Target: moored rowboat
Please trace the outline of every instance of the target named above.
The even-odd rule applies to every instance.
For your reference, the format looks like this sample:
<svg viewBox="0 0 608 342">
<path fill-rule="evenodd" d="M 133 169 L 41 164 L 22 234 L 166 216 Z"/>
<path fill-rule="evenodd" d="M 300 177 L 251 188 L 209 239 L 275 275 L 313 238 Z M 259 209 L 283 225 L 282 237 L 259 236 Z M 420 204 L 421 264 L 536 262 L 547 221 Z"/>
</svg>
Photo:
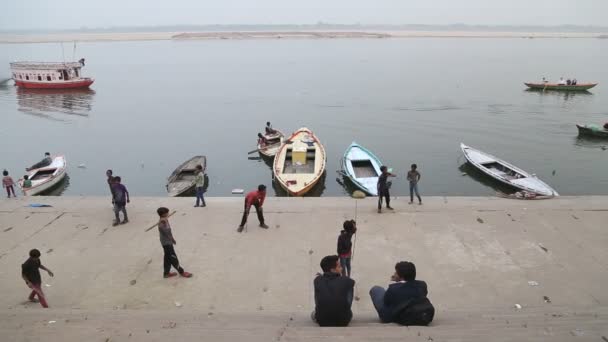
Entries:
<svg viewBox="0 0 608 342">
<path fill-rule="evenodd" d="M 283 143 L 284 139 L 284 134 L 276 129 L 274 134 L 268 134 L 264 135 L 268 143 L 262 146 L 259 141 L 257 146 L 258 152 L 264 156 L 269 157 L 274 157 Z"/>
<path fill-rule="evenodd" d="M 523 83 L 531 89 L 546 90 L 572 91 L 585 91 L 594 87 L 599 83 L 585 83 L 573 85 L 563 85 L 552 83 Z"/>
<path fill-rule="evenodd" d="M 352 142 L 345 152 L 341 162 L 341 173 L 351 181 L 356 186 L 368 195 L 377 196 L 377 187 L 378 177 L 381 173 L 380 168 L 382 165 L 381 161 L 370 151 L 355 142 Z"/>
<path fill-rule="evenodd" d="M 548 185 L 539 179 L 534 175 L 527 172 L 515 166 L 489 154 L 475 149 L 461 143 L 460 147 L 467 161 L 474 166 L 487 175 L 501 182 L 521 190 L 545 196 L 560 196 L 557 192 Z"/>
<path fill-rule="evenodd" d="M 64 179 L 66 175 L 67 165 L 66 159 L 63 155 L 52 157 L 52 163 L 50 165 L 39 168 L 29 170 L 27 174 L 29 179 L 31 180 L 32 186 L 28 188 L 23 187 L 24 180 L 22 179 L 18 180 L 19 185 L 23 190 L 24 194 L 32 196 L 40 194 L 52 188 Z"/>
<path fill-rule="evenodd" d="M 608 138 L 608 130 L 599 125 L 594 124 L 584 125 L 578 125 L 577 123 L 578 132 L 579 130 L 579 135 L 590 136 L 604 138 Z"/>
<path fill-rule="evenodd" d="M 326 156 L 324 147 L 312 131 L 306 128 L 300 128 L 292 134 L 289 138 L 279 149 L 275 157 L 273 169 L 274 180 L 292 196 L 301 196 L 305 194 L 313 188 L 318 183 L 325 171 L 326 163 Z"/>
<path fill-rule="evenodd" d="M 206 170 L 206 156 L 195 156 L 177 167 L 168 179 L 166 187 L 169 196 L 184 196 L 193 193 L 195 185 L 196 166 L 200 164 L 202 167 L 203 174 Z"/>
</svg>

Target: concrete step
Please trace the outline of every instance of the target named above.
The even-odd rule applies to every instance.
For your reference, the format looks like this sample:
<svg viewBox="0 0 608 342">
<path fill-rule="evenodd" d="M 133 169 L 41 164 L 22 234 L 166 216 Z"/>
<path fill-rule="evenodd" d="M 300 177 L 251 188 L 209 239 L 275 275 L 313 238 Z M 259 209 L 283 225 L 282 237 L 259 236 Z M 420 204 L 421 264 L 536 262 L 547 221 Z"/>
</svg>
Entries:
<svg viewBox="0 0 608 342">
<path fill-rule="evenodd" d="M 7 341 L 132 341 L 165 341 L 173 339 L 179 341 L 322 341 L 343 339 L 349 341 L 368 341 L 372 340 L 393 341 L 560 341 L 588 341 L 605 342 L 608 337 L 608 307 L 574 310 L 559 308 L 534 308 L 512 312 L 499 309 L 479 311 L 474 309 L 444 312 L 438 312 L 437 318 L 430 327 L 405 327 L 393 324 L 380 324 L 372 312 L 358 314 L 348 328 L 321 328 L 313 324 L 306 313 L 282 313 L 262 312 L 254 314 L 183 311 L 170 312 L 141 310 L 64 310 L 20 309 L 0 311 L 0 335 Z"/>
</svg>

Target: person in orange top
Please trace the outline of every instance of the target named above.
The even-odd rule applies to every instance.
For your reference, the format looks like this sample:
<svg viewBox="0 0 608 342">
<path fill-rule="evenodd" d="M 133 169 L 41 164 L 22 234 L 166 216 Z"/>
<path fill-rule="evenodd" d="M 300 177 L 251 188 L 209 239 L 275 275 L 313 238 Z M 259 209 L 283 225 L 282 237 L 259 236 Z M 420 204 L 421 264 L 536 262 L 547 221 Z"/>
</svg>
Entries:
<svg viewBox="0 0 608 342">
<path fill-rule="evenodd" d="M 258 186 L 258 191 L 252 191 L 247 194 L 245 198 L 244 209 L 242 220 L 237 232 L 242 232 L 247 221 L 250 209 L 252 205 L 255 207 L 256 211 L 260 224 L 260 228 L 268 229 L 268 226 L 265 224 L 262 207 L 265 199 L 266 193 L 266 186 L 262 184 Z"/>
</svg>

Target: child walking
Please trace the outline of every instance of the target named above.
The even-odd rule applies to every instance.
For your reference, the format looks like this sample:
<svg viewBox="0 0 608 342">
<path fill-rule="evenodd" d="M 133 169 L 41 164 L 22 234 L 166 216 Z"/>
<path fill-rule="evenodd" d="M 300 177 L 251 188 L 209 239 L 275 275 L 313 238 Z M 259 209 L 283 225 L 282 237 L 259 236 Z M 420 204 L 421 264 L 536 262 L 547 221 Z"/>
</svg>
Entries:
<svg viewBox="0 0 608 342">
<path fill-rule="evenodd" d="M 13 180 L 9 175 L 9 171 L 5 170 L 3 172 L 3 177 L 2 182 L 3 186 L 6 190 L 7 194 L 7 197 L 10 198 L 12 192 L 13 197 L 17 197 L 14 190 L 14 186 L 15 184 Z"/>
<path fill-rule="evenodd" d="M 116 226 L 119 224 L 124 224 L 129 223 L 126 208 L 126 203 L 130 203 L 129 194 L 125 186 L 121 182 L 121 177 L 117 176 L 113 178 L 113 196 L 115 219 L 112 226 Z M 120 221 L 119 214 L 122 210 L 123 216 L 123 222 Z"/>
<path fill-rule="evenodd" d="M 54 275 L 52 271 L 41 264 L 40 258 L 41 252 L 36 249 L 32 249 L 29 253 L 29 258 L 26 262 L 22 264 L 22 277 L 27 285 L 32 291 L 30 294 L 28 299 L 32 302 L 39 301 L 43 308 L 48 308 L 48 305 L 41 287 L 41 275 L 39 269 L 45 270 L 52 278 Z M 38 300 L 34 299 L 38 295 Z"/>
<path fill-rule="evenodd" d="M 413 195 L 416 194 L 420 206 L 422 203 L 421 198 L 418 189 L 418 183 L 421 177 L 420 173 L 417 171 L 417 167 L 416 163 L 411 165 L 411 169 L 407 174 L 407 179 L 409 182 L 410 196 L 410 200 L 409 204 L 413 203 L 414 199 Z"/>
<path fill-rule="evenodd" d="M 172 266 L 176 269 L 181 276 L 188 278 L 192 277 L 191 273 L 184 271 L 180 264 L 173 246 L 177 243 L 173 237 L 171 227 L 168 219 L 169 213 L 169 209 L 165 207 L 161 207 L 157 209 L 157 213 L 159 216 L 159 221 L 158 226 L 161 245 L 164 251 L 164 271 L 163 275 L 165 279 L 171 277 L 178 275 L 174 272 L 170 272 Z"/>
<path fill-rule="evenodd" d="M 346 276 L 350 277 L 351 273 L 352 244 L 352 237 L 356 232 L 356 222 L 353 220 L 348 220 L 343 222 L 343 229 L 340 234 L 337 241 L 337 253 L 339 257 L 340 263 L 342 267 L 342 276 Z"/>
</svg>

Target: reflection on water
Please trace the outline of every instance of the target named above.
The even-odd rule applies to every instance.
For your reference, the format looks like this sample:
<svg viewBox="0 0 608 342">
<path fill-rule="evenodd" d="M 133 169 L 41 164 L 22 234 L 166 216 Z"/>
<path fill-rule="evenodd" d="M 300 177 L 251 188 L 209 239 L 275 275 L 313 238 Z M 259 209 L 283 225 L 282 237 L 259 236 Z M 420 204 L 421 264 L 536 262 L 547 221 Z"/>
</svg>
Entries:
<svg viewBox="0 0 608 342">
<path fill-rule="evenodd" d="M 574 145 L 586 148 L 595 148 L 603 150 L 608 150 L 608 139 L 599 137 L 583 135 L 578 135 L 574 140 Z"/>
<path fill-rule="evenodd" d="M 326 174 L 325 170 L 323 174 L 316 185 L 308 192 L 303 197 L 321 197 L 326 187 L 325 184 Z M 275 191 L 275 196 L 280 197 L 291 197 L 278 183 L 278 182 L 273 179 L 272 184 L 273 188 Z"/>
<path fill-rule="evenodd" d="M 92 89 L 33 89 L 17 88 L 17 96 L 18 110 L 24 113 L 52 120 L 63 121 L 63 119 L 50 115 L 52 114 L 61 114 L 87 117 L 92 108 L 92 104 L 95 93 Z"/>
<path fill-rule="evenodd" d="M 524 90 L 529 93 L 537 93 L 541 96 L 547 96 L 560 97 L 567 101 L 575 99 L 576 97 L 581 98 L 588 97 L 594 94 L 586 90 L 582 91 L 568 91 L 554 90 L 532 89 L 528 89 Z"/>
<path fill-rule="evenodd" d="M 516 188 L 512 187 L 501 182 L 487 175 L 468 162 L 466 162 L 458 167 L 463 174 L 466 173 L 466 175 L 472 178 L 476 181 L 486 186 L 491 188 L 497 192 L 501 192 L 507 194 L 512 194 L 518 191 Z"/>
</svg>

